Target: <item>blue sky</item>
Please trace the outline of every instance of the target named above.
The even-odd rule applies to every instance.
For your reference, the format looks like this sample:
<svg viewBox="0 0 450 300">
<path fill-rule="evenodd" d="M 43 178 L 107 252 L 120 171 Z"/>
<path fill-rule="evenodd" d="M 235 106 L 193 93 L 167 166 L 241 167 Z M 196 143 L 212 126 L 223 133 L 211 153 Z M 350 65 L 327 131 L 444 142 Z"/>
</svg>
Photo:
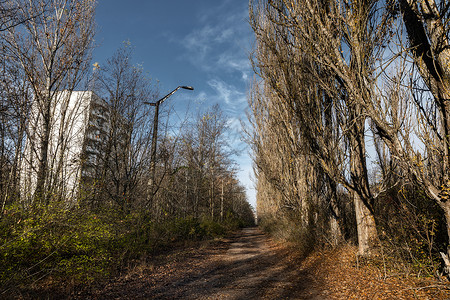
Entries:
<svg viewBox="0 0 450 300">
<path fill-rule="evenodd" d="M 240 170 L 238 174 L 240 180 L 247 189 L 248 201 L 255 207 L 255 193 L 253 188 L 251 162 L 248 149 L 238 136 L 241 132 L 239 120 L 246 121 L 245 111 L 247 107 L 247 90 L 253 74 L 248 58 L 254 38 L 248 23 L 248 2 L 244 0 L 222 0 L 218 1 L 204 0 L 164 0 L 98 0 L 96 15 L 97 30 L 96 39 L 97 46 L 92 60 L 101 64 L 120 47 L 124 41 L 129 41 L 134 49 L 134 62 L 141 65 L 159 85 L 160 94 L 164 95 L 180 85 L 192 85 L 195 91 L 180 90 L 167 101 L 181 114 L 189 104 L 191 112 L 218 103 L 230 121 L 230 126 L 236 134 L 233 143 L 239 153 L 235 158 Z"/>
</svg>

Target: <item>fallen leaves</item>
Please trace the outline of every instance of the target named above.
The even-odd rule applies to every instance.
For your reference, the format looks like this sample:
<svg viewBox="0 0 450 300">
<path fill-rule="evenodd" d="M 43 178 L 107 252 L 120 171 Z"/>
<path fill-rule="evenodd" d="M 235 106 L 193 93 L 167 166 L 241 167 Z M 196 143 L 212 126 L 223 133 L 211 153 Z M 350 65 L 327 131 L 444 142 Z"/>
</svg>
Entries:
<svg viewBox="0 0 450 300">
<path fill-rule="evenodd" d="M 171 298 L 188 299 L 449 299 L 449 289 L 447 285 L 428 279 L 420 279 L 398 275 L 382 276 L 379 269 L 368 263 L 356 262 L 356 248 L 352 246 L 344 246 L 338 249 L 314 251 L 306 257 L 295 251 L 295 247 L 273 242 L 265 237 L 258 231 L 249 237 L 248 242 L 243 234 L 209 244 L 204 247 L 197 246 L 175 250 L 136 264 L 124 275 L 103 286 L 79 294 L 79 299 L 84 298 L 117 299 L 121 298 L 146 299 L 150 298 L 165 299 Z"/>
<path fill-rule="evenodd" d="M 344 246 L 340 248 L 332 250 L 315 252 L 306 259 L 302 267 L 307 269 L 314 264 L 315 268 L 314 275 L 322 290 L 321 294 L 327 298 L 332 299 L 450 299 L 450 286 L 448 284 L 436 284 L 436 281 L 432 279 L 420 279 L 411 277 L 393 276 L 382 278 L 378 269 L 367 264 L 362 266 L 356 265 L 356 247 L 350 246 Z"/>
</svg>

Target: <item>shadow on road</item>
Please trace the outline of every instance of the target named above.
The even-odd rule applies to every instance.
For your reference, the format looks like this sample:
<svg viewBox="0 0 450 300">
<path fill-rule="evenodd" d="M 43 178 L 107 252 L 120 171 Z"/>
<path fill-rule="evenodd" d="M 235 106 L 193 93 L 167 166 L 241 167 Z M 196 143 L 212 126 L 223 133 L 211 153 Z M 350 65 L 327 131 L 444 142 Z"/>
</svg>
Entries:
<svg viewBox="0 0 450 300">
<path fill-rule="evenodd" d="M 310 270 L 302 270 L 299 265 L 299 261 L 291 261 L 286 253 L 272 248 L 263 233 L 258 228 L 246 228 L 240 234 L 230 241 L 230 248 L 220 259 L 206 266 L 199 272 L 187 272 L 184 277 L 155 286 L 150 297 L 157 299 L 278 299 L 314 299 L 318 294 L 314 286 Z"/>
<path fill-rule="evenodd" d="M 291 256 L 286 249 L 280 249 L 273 245 L 259 229 L 255 227 L 244 229 L 232 237 L 205 249 L 194 249 L 184 253 L 180 253 L 178 257 L 166 257 L 166 261 L 159 265 L 150 265 L 149 268 L 130 276 L 122 276 L 101 287 L 72 293 L 70 298 L 75 299 L 325 299 L 319 295 L 317 287 L 322 285 L 313 275 L 316 264 L 308 264 L 308 269 L 301 266 L 302 260 Z"/>
</svg>

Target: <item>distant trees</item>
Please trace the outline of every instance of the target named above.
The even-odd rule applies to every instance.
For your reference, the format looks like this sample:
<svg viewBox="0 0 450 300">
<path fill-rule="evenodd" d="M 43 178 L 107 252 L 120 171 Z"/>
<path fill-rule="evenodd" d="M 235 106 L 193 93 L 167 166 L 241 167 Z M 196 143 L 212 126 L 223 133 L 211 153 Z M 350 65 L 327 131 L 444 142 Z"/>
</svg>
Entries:
<svg viewBox="0 0 450 300">
<path fill-rule="evenodd" d="M 448 147 L 447 142 L 446 81 L 448 30 L 447 25 L 448 5 L 443 2 L 424 1 L 419 4 L 414 1 L 358 1 L 354 2 L 328 1 L 251 1 L 250 19 L 257 41 L 254 56 L 254 66 L 263 82 L 254 85 L 250 104 L 254 126 L 253 144 L 258 177 L 273 183 L 268 187 L 259 186 L 258 195 L 267 194 L 267 189 L 283 194 L 284 202 L 293 200 L 288 191 L 296 191 L 301 203 L 295 207 L 311 207 L 310 193 L 321 199 L 322 209 L 327 208 L 330 222 L 335 218 L 340 227 L 333 235 L 348 231 L 341 217 L 342 208 L 348 207 L 341 202 L 343 187 L 353 200 L 360 254 L 367 255 L 377 248 L 379 238 L 377 233 L 375 204 L 382 199 L 385 192 L 402 183 L 419 187 L 447 213 L 446 189 Z M 367 143 L 369 130 L 373 131 L 382 180 L 370 179 Z M 302 156 L 311 163 L 297 165 L 303 172 L 281 175 L 264 162 L 281 159 L 282 170 L 291 166 L 292 162 Z M 298 181 L 297 174 L 310 174 L 311 167 L 319 184 L 306 183 L 307 192 L 298 194 L 298 189 L 284 187 L 289 180 Z M 404 45 L 403 27 L 410 46 Z M 413 61 L 408 60 L 407 52 L 413 57 Z M 268 201 L 259 196 L 259 202 Z M 404 22 L 398 18 L 400 12 Z M 450 229 L 447 216 L 446 225 Z"/>
<path fill-rule="evenodd" d="M 160 185 L 154 201 L 154 211 L 167 216 L 177 215 L 180 217 L 193 216 L 197 218 L 206 218 L 218 221 L 233 218 L 245 219 L 248 223 L 252 223 L 253 214 L 250 206 L 246 200 L 245 191 L 236 178 L 235 164 L 232 159 L 233 152 L 227 140 L 229 133 L 227 122 L 219 106 L 215 105 L 207 110 L 199 113 L 193 122 L 183 125 L 183 130 L 175 137 L 165 137 L 159 145 L 157 171 Z"/>
<path fill-rule="evenodd" d="M 201 112 L 192 119 L 187 118 L 174 128 L 170 124 L 170 109 L 166 110 L 167 115 L 159 119 L 158 145 L 155 166 L 155 186 L 150 203 L 148 199 L 149 189 L 147 183 L 150 177 L 150 150 L 153 126 L 153 107 L 143 104 L 156 100 L 156 90 L 151 88 L 150 80 L 140 67 L 132 65 L 132 47 L 126 42 L 105 65 L 96 67 L 93 80 L 95 88 L 111 106 L 111 131 L 104 144 L 101 168 L 97 170 L 97 189 L 93 199 L 98 202 L 110 199 L 125 211 L 137 209 L 146 210 L 154 219 L 164 219 L 176 217 L 183 218 L 190 217 L 220 221 L 227 219 L 246 219 L 250 225 L 253 221 L 253 213 L 246 200 L 245 191 L 236 178 L 235 166 L 232 157 L 233 152 L 227 142 L 229 131 L 226 118 L 218 105 Z M 127 132 L 119 132 L 124 123 Z"/>
</svg>

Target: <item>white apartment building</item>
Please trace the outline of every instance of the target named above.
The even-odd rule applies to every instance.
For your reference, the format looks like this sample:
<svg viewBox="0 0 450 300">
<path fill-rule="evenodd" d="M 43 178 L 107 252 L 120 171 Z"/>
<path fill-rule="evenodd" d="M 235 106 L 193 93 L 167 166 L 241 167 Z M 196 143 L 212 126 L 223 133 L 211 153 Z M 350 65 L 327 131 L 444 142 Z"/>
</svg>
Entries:
<svg viewBox="0 0 450 300">
<path fill-rule="evenodd" d="M 48 154 L 48 165 L 49 175 L 46 181 L 46 187 L 64 197 L 69 204 L 77 198 L 81 179 L 93 177 L 101 159 L 102 152 L 110 130 L 110 119 L 111 109 L 106 102 L 91 91 L 63 91 L 55 94 L 51 107 L 51 119 L 50 140 Z M 22 196 L 25 201 L 33 201 L 33 195 L 36 189 L 37 175 L 40 156 L 39 138 L 42 133 L 42 120 L 36 105 L 33 105 L 28 128 L 26 145 L 24 151 L 21 174 L 21 180 Z"/>
</svg>

